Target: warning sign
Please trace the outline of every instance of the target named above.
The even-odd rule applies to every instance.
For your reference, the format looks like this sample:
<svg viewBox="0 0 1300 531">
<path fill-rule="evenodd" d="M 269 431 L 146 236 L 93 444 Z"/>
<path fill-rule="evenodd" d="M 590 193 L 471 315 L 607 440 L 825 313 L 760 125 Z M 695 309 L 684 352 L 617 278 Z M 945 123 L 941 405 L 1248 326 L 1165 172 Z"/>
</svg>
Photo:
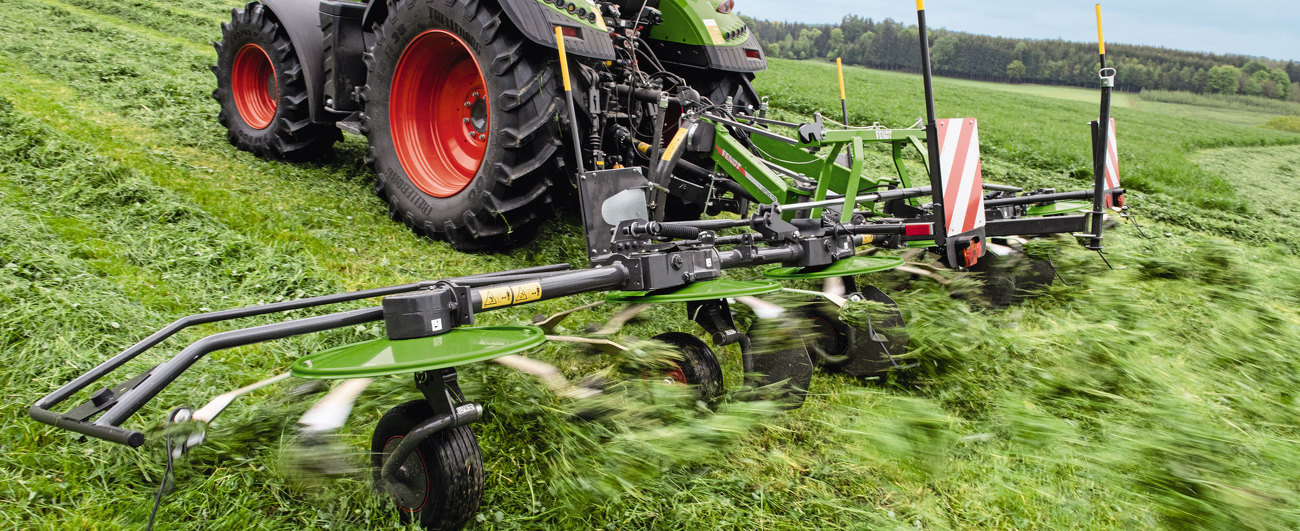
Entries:
<svg viewBox="0 0 1300 531">
<path fill-rule="evenodd" d="M 539 300 L 542 296 L 542 289 L 538 280 L 526 283 L 509 286 L 496 287 L 483 289 L 479 291 L 482 301 L 482 308 L 485 309 L 524 303 Z"/>
<path fill-rule="evenodd" d="M 497 287 L 484 289 L 479 292 L 482 299 L 482 307 L 484 309 L 502 306 L 506 306 L 512 304 L 513 299 L 510 287 Z"/>
<path fill-rule="evenodd" d="M 725 39 L 715 19 L 703 19 L 703 23 L 714 44 L 719 45 L 725 44 Z"/>
<path fill-rule="evenodd" d="M 527 283 L 511 286 L 513 297 L 513 304 L 519 304 L 532 301 L 539 300 L 542 294 L 542 290 L 539 282 L 535 281 Z"/>
</svg>

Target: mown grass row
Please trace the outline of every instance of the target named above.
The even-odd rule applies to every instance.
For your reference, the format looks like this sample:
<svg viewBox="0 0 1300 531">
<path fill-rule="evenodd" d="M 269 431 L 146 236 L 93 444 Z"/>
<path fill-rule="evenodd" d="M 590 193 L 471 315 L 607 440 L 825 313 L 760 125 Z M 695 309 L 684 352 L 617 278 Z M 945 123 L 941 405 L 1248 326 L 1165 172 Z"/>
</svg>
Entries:
<svg viewBox="0 0 1300 531">
<path fill-rule="evenodd" d="M 678 408 L 669 396 L 595 425 L 568 422 L 571 408 L 525 377 L 491 366 L 466 368 L 461 377 L 468 393 L 488 404 L 488 418 L 476 425 L 488 463 L 489 487 L 475 525 L 484 528 L 588 527 L 955 528 L 1295 528 L 1300 520 L 1290 502 L 1297 494 L 1296 360 L 1300 277 L 1290 250 L 1217 242 L 1197 221 L 1231 219 L 1198 207 L 1196 196 L 1174 201 L 1159 188 L 1188 173 L 1229 181 L 1233 168 L 1188 163 L 1193 147 L 1284 142 L 1280 133 L 1212 132 L 1211 124 L 1134 111 L 1121 122 L 1146 133 L 1125 161 L 1144 211 L 1168 208 L 1192 215 L 1179 226 L 1154 221 L 1147 230 L 1175 237 L 1140 241 L 1129 227 L 1109 233 L 1110 260 L 1126 269 L 1108 272 L 1091 254 L 1062 249 L 1055 258 L 1070 282 L 1019 308 L 989 312 L 956 297 L 970 279 L 945 287 L 896 275 L 873 278 L 898 299 L 908 318 L 919 367 L 878 384 L 819 374 L 808 406 L 776 417 L 767 405 L 733 402 L 716 415 Z M 427 278 L 579 259 L 582 239 L 571 223 L 548 224 L 539 242 L 506 257 L 454 254 L 443 244 L 419 240 L 385 218 L 354 138 L 324 164 L 291 166 L 257 160 L 226 145 L 210 99 L 212 50 L 195 24 L 224 17 L 230 6 L 184 0 L 144 13 L 99 0 L 46 1 L 0 9 L 0 119 L 0 351 L 4 355 L 1 468 L 6 527 L 132 527 L 144 519 L 163 462 L 157 440 L 141 452 L 73 438 L 25 419 L 25 407 L 45 392 L 181 314 Z M 293 437 L 293 420 L 309 405 L 278 387 L 240 403 L 218 424 L 211 443 L 180 462 L 177 488 L 164 502 L 161 519 L 174 527 L 350 527 L 395 525 L 395 519 L 360 471 L 332 481 L 304 472 L 304 459 L 364 466 L 369 430 L 383 409 L 414 396 L 405 380 L 392 377 L 365 394 L 344 434 L 327 451 L 301 452 Z M 1062 188 L 1079 182 L 1091 105 L 1028 97 L 1011 105 L 999 91 L 942 91 L 939 108 L 982 117 L 987 173 Z M 189 403 L 278 372 L 295 356 L 379 331 L 363 328 L 216 354 L 134 421 L 139 428 L 156 426 L 170 404 Z M 1266 183 L 1284 176 L 1286 147 L 1253 149 L 1241 177 L 1263 188 L 1233 192 L 1243 230 L 1271 242 L 1298 210 Z M 872 99 L 855 103 L 854 120 L 910 124 L 921 111 L 917 77 L 853 70 L 849 77 L 872 88 Z M 790 79 L 825 80 L 821 66 L 778 62 L 759 84 L 785 114 L 836 107 Z M 537 354 L 576 377 L 616 361 L 550 345 Z M 669 329 L 691 330 L 678 307 L 665 307 L 628 331 L 643 337 Z M 505 323 L 596 299 L 591 295 L 483 317 Z M 569 333 L 609 314 L 600 309 L 575 315 Z M 738 382 L 736 352 L 723 353 L 730 385 Z M 1220 152 L 1226 163 L 1246 156 Z"/>
<path fill-rule="evenodd" d="M 1007 91 L 974 86 L 966 81 L 948 85 L 940 79 L 935 88 L 936 106 L 941 117 L 979 117 L 982 154 L 996 160 L 1014 164 L 1009 168 L 987 171 L 994 178 L 1013 181 L 1050 182 L 1063 187 L 1079 187 L 1091 179 L 1089 131 L 1086 122 L 1097 119 L 1098 105 L 1056 98 L 1010 97 Z M 1199 208 L 1248 214 L 1248 202 L 1236 194 L 1234 182 L 1203 172 L 1185 154 L 1202 149 L 1229 147 L 1297 144 L 1297 137 L 1257 128 L 1213 124 L 1194 119 L 1115 106 L 1113 111 L 1120 140 L 1120 165 L 1125 186 L 1144 192 L 1161 194 L 1172 200 Z M 850 103 L 850 120 L 858 126 L 876 122 L 897 127 L 909 126 L 925 113 L 920 76 L 850 68 L 845 69 L 846 81 L 855 95 Z M 756 85 L 760 92 L 771 96 L 772 105 L 809 115 L 814 111 L 838 108 L 834 66 L 826 63 L 772 60 L 783 75 L 760 77 Z"/>
</svg>

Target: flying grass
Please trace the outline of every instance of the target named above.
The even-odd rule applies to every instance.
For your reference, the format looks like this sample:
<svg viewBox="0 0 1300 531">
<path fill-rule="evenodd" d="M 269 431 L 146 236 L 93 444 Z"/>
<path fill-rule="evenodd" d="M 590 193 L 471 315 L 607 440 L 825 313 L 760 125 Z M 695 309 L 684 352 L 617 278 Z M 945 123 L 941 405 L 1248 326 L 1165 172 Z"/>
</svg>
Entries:
<svg viewBox="0 0 1300 531">
<path fill-rule="evenodd" d="M 1053 260 L 1069 287 L 1056 280 L 1037 297 L 1002 310 L 978 304 L 980 277 L 955 274 L 948 286 L 894 272 L 865 277 L 896 299 L 907 321 L 914 367 L 869 380 L 819 372 L 804 408 L 778 413 L 777 404 L 744 400 L 736 348 L 719 349 L 731 396 L 710 411 L 673 387 L 640 380 L 636 366 L 598 403 L 560 400 L 533 379 L 491 364 L 463 368 L 461 384 L 488 412 L 474 428 L 484 452 L 489 489 L 473 526 L 488 528 L 1097 528 L 1294 529 L 1300 522 L 1293 501 L 1300 492 L 1298 436 L 1300 262 L 1295 258 L 1294 134 L 1199 120 L 1231 109 L 1173 113 L 1175 103 L 1142 102 L 1119 110 L 1123 175 L 1140 220 L 1155 240 L 1140 239 L 1130 225 L 1107 233 L 1107 256 L 1116 272 L 1067 239 L 1031 241 L 1026 251 Z M 180 315 L 429 278 L 583 259 L 582 236 L 573 219 L 544 226 L 538 243 L 501 257 L 449 253 L 445 244 L 419 240 L 389 220 L 370 191 L 362 141 L 351 137 L 328 163 L 296 166 L 261 161 L 227 146 L 209 97 L 216 25 L 238 2 L 115 3 L 98 0 L 43 1 L 0 8 L 0 351 L 0 450 L 0 526 L 11 528 L 116 528 L 142 525 L 163 467 L 161 441 L 154 439 L 139 451 L 75 437 L 29 420 L 25 410 L 35 399 Z M 303 447 L 295 423 L 317 395 L 293 395 L 294 382 L 242 398 L 209 429 L 210 441 L 179 461 L 175 488 L 164 500 L 159 521 L 180 528 L 396 527 L 397 516 L 366 478 L 370 429 L 386 409 L 419 396 L 405 377 L 380 378 L 360 399 L 349 422 L 327 448 Z M 942 114 L 980 117 L 986 177 L 1003 183 L 1076 189 L 1090 182 L 1085 121 L 1097 111 L 1091 103 L 1027 96 L 1010 106 L 1006 92 L 937 80 Z M 286 370 L 295 357 L 383 333 L 376 325 L 214 353 L 130 422 L 155 431 L 168 410 Z M 850 83 L 871 95 L 850 100 L 853 124 L 910 125 L 922 112 L 919 77 L 849 68 Z M 795 119 L 835 107 L 832 70 L 823 65 L 778 61 L 757 82 L 779 115 Z M 577 381 L 623 360 L 551 344 L 534 353 Z M 623 338 L 697 329 L 677 306 L 663 306 L 628 326 Z M 593 294 L 480 316 L 486 322 L 509 324 L 597 299 Z M 142 370 L 218 325 L 186 332 L 131 369 Z M 302 451 L 341 463 L 342 475 L 304 474 Z M 609 307 L 574 314 L 560 331 L 573 334 L 610 316 Z M 575 413 L 605 410 L 596 420 L 574 421 Z M 890 170 L 884 158 L 869 161 L 876 171 Z M 660 358 L 646 346 L 642 360 Z"/>
</svg>

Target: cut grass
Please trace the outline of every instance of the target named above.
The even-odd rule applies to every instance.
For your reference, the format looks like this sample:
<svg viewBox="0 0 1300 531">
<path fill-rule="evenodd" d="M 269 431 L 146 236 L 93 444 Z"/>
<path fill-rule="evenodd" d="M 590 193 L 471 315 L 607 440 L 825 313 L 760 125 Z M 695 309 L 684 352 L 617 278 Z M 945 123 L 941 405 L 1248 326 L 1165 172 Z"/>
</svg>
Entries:
<svg viewBox="0 0 1300 531">
<path fill-rule="evenodd" d="M 935 86 L 936 107 L 940 118 L 973 116 L 980 118 L 981 150 L 986 157 L 1012 166 L 986 165 L 986 175 L 1012 184 L 1049 182 L 1060 188 L 1085 187 L 1092 174 L 1087 122 L 1098 116 L 1098 104 L 1010 93 L 975 82 L 937 79 Z M 1184 115 L 1129 109 L 1117 106 L 1113 110 L 1119 136 L 1121 176 L 1126 187 L 1143 192 L 1164 194 L 1195 207 L 1245 213 L 1245 202 L 1236 196 L 1232 183 L 1204 172 L 1187 157 L 1188 152 L 1203 149 L 1238 146 L 1297 145 L 1297 138 L 1280 132 L 1208 122 Z M 920 76 L 850 67 L 845 69 L 846 82 L 857 96 L 850 103 L 850 119 L 855 125 L 864 125 L 876 122 L 897 127 L 909 126 L 925 113 Z M 819 62 L 798 62 L 774 59 L 771 64 L 783 74 L 758 78 L 756 85 L 760 92 L 771 96 L 772 105 L 805 114 L 838 107 L 834 66 Z"/>
<path fill-rule="evenodd" d="M 969 278 L 948 288 L 889 273 L 870 278 L 898 299 L 909 322 L 917 368 L 873 383 L 819 373 L 805 408 L 775 416 L 761 404 L 730 402 L 718 415 L 671 407 L 671 396 L 595 425 L 568 422 L 569 407 L 528 378 L 492 365 L 466 367 L 460 374 L 466 392 L 489 408 L 475 428 L 487 459 L 488 491 L 473 525 L 482 528 L 902 528 L 1296 528 L 1300 371 L 1292 352 L 1300 350 L 1300 267 L 1294 248 L 1295 135 L 1249 127 L 1225 127 L 1142 101 L 1137 109 L 1118 109 L 1125 181 L 1157 240 L 1140 240 L 1130 227 L 1107 233 L 1109 259 L 1124 270 L 1106 272 L 1094 256 L 1069 247 L 1053 256 L 1073 287 L 1055 286 L 1040 298 L 1004 311 L 985 310 L 952 296 Z M 350 137 L 332 162 L 295 166 L 261 161 L 226 145 L 211 98 L 214 24 L 240 3 L 46 0 L 0 7 L 0 347 L 5 360 L 0 411 L 0 526 L 11 528 L 137 528 L 146 518 L 163 463 L 158 437 L 140 451 L 72 436 L 27 419 L 25 407 L 61 383 L 181 315 L 306 295 L 581 259 L 584 245 L 573 219 L 546 225 L 538 242 L 508 255 L 466 255 L 415 237 L 387 218 L 362 161 L 363 142 Z M 302 458 L 335 459 L 363 467 L 370 429 L 385 409 L 417 395 L 405 378 L 386 378 L 364 395 L 333 450 L 301 455 L 293 441 L 294 421 L 308 405 L 277 386 L 241 400 L 212 428 L 211 441 L 178 463 L 177 489 L 164 499 L 159 520 L 174 528 L 393 527 L 397 518 L 361 473 L 328 481 L 302 472 Z M 1085 121 L 1097 113 L 1095 104 L 1065 93 L 938 80 L 941 114 L 980 116 L 989 179 L 1072 189 L 1088 181 Z M 167 410 L 282 371 L 296 356 L 381 333 L 376 325 L 214 353 L 130 422 L 131 427 L 154 429 Z M 871 97 L 853 101 L 853 122 L 910 125 L 923 111 L 919 77 L 851 68 L 848 79 Z M 758 85 L 785 117 L 837 108 L 828 66 L 775 61 Z M 576 377 L 616 361 L 550 344 L 534 354 Z M 627 332 L 644 337 L 672 329 L 697 331 L 678 306 L 657 307 Z M 479 316 L 487 323 L 506 323 L 596 300 L 592 294 Z M 573 334 L 611 314 L 605 306 L 573 316 L 562 331 Z M 137 369 L 220 327 L 209 326 L 181 335 Z M 737 351 L 722 351 L 728 386 L 740 381 Z"/>
</svg>

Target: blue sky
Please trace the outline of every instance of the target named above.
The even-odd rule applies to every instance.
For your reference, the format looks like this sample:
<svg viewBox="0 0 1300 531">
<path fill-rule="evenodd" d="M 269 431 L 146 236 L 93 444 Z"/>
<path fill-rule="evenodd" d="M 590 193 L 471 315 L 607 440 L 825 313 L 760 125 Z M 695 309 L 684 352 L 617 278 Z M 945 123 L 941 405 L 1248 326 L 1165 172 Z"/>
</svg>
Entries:
<svg viewBox="0 0 1300 531">
<path fill-rule="evenodd" d="M 1126 0 L 1102 2 L 1106 42 L 1152 45 L 1178 49 L 1261 56 L 1285 60 L 1300 60 L 1300 0 L 1245 0 L 1223 1 L 1195 0 Z M 1094 0 L 926 0 L 927 24 L 964 32 L 1012 37 L 1096 42 Z M 878 19 L 889 18 L 914 24 L 916 20 L 916 0 L 736 0 L 736 10 L 743 14 L 762 19 L 821 23 L 836 22 L 847 13 Z"/>
</svg>

